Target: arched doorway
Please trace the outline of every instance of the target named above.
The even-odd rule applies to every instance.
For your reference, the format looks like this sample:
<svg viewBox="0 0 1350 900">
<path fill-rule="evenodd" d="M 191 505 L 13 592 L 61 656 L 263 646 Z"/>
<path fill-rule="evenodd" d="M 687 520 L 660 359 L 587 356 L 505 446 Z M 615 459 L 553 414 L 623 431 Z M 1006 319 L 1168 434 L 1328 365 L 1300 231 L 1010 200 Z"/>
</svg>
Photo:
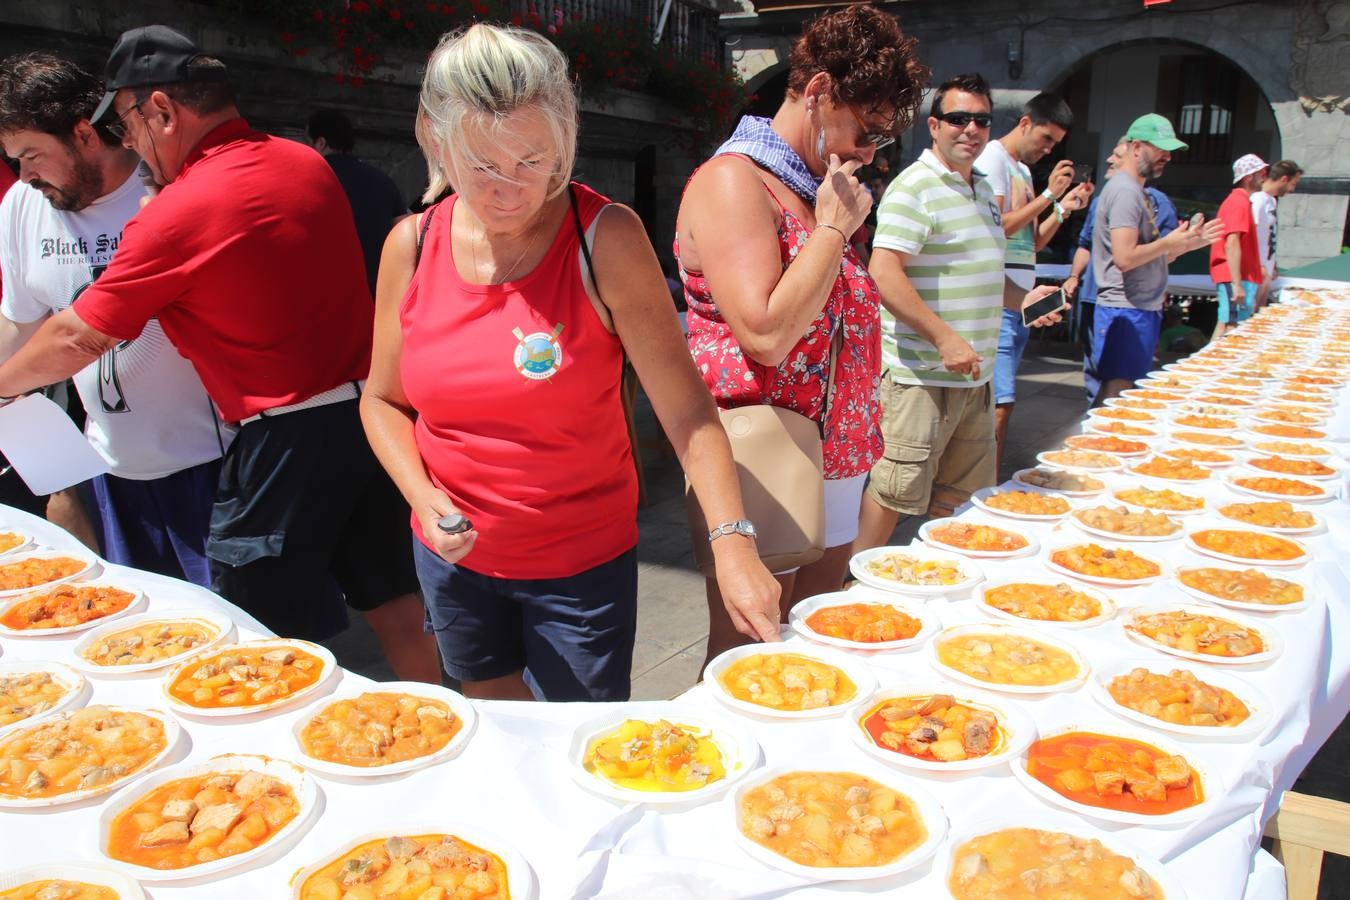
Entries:
<svg viewBox="0 0 1350 900">
<path fill-rule="evenodd" d="M 1046 88 L 1066 98 L 1074 111 L 1076 124 L 1061 153 L 1093 167 L 1095 176 L 1100 177 L 1107 154 L 1135 117 L 1152 111 L 1166 115 L 1190 150 L 1178 152 L 1155 185 L 1179 203 L 1203 211 L 1211 211 L 1231 190 L 1231 163 L 1239 156 L 1252 152 L 1271 162 L 1280 158 L 1281 137 L 1271 104 L 1259 85 L 1237 64 L 1215 51 L 1189 42 L 1152 40 L 1121 43 L 1090 54 Z"/>
<path fill-rule="evenodd" d="M 1190 149 L 1176 153 L 1162 176 L 1151 184 L 1171 197 L 1183 219 L 1199 211 L 1211 218 L 1232 187 L 1231 163 L 1244 153 L 1255 153 L 1271 163 L 1281 157 L 1281 133 L 1267 95 L 1250 75 L 1224 55 L 1190 42 L 1152 39 L 1117 43 L 1086 55 L 1044 88 L 1065 98 L 1074 112 L 1075 125 L 1065 142 L 1035 168 L 1038 180 L 1043 181 L 1057 161 L 1066 157 L 1091 168 L 1091 178 L 1101 186 L 1107 155 L 1137 116 L 1154 111 L 1167 117 Z M 1058 263 L 1070 260 L 1079 227 L 1061 229 L 1047 255 Z M 1198 253 L 1185 256 L 1177 263 L 1186 270 L 1207 271 L 1207 258 Z"/>
</svg>

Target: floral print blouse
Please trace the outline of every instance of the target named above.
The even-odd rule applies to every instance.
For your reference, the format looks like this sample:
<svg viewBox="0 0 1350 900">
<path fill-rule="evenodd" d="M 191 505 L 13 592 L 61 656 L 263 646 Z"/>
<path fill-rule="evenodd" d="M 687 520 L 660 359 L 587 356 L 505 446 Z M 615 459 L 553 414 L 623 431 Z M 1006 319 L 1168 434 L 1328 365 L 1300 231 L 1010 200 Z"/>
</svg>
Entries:
<svg viewBox="0 0 1350 900">
<path fill-rule="evenodd" d="M 720 409 L 763 403 L 789 409 L 819 423 L 824 408 L 833 333 L 842 328 L 842 339 L 823 431 L 824 477 L 833 480 L 865 474 L 882 454 L 879 390 L 881 377 L 879 298 L 878 288 L 850 243 L 845 249 L 838 275 L 825 306 L 778 367 L 765 367 L 746 356 L 718 309 L 703 274 L 679 267 L 687 303 L 688 342 L 694 361 Z M 801 221 L 775 198 L 782 216 L 778 234 L 783 270 L 787 268 L 811 235 Z M 680 259 L 678 234 L 674 243 L 675 257 Z"/>
</svg>

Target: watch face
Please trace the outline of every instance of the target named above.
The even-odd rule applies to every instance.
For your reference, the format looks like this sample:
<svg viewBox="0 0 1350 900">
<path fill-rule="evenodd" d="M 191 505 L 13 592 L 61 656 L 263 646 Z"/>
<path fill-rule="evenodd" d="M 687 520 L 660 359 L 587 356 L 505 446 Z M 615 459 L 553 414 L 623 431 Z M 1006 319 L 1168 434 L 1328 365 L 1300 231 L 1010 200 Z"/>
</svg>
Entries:
<svg viewBox="0 0 1350 900">
<path fill-rule="evenodd" d="M 750 538 L 756 537 L 757 533 L 753 523 L 748 520 L 742 520 L 737 523 L 737 531 L 745 536 L 752 537 Z"/>
</svg>

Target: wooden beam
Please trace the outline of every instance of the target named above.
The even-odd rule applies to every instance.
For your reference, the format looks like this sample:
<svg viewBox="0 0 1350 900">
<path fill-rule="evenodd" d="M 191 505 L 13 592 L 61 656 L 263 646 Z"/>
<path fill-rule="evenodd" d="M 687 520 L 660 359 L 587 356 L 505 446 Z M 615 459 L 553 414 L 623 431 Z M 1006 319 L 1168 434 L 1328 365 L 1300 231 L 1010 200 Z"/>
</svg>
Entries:
<svg viewBox="0 0 1350 900">
<path fill-rule="evenodd" d="M 1266 825 L 1265 835 L 1276 840 L 1350 857 L 1350 803 L 1346 803 L 1290 791 L 1285 794 L 1279 810 Z"/>
</svg>

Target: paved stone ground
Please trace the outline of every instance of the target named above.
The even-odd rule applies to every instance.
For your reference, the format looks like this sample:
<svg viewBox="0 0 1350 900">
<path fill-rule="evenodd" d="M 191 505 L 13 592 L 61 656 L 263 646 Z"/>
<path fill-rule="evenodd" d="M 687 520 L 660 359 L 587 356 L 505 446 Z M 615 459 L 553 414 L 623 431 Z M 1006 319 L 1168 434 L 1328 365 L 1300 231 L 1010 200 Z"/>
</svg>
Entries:
<svg viewBox="0 0 1350 900">
<path fill-rule="evenodd" d="M 644 397 L 638 395 L 638 427 L 647 480 L 648 502 L 640 511 L 638 634 L 632 667 L 634 699 L 670 699 L 694 685 L 706 649 L 707 615 L 703 581 L 692 561 L 683 498 L 683 479 L 677 461 L 663 439 Z M 1018 469 L 1034 465 L 1037 452 L 1057 446 L 1067 434 L 1075 433 L 1086 408 L 1079 360 L 1036 354 L 1042 346 L 1033 342 L 1018 374 L 1018 402 L 1010 427 L 1001 481 Z M 1297 790 L 1350 802 L 1350 731 L 1343 724 L 1304 772 Z M 376 679 L 394 678 L 368 628 L 358 621 L 329 645 L 343 666 Z M 1327 856 L 1320 898 L 1350 898 L 1350 860 Z M 892 543 L 909 543 L 925 519 L 912 517 L 900 520 Z M 1066 345 L 1046 345 L 1058 350 Z"/>
</svg>

